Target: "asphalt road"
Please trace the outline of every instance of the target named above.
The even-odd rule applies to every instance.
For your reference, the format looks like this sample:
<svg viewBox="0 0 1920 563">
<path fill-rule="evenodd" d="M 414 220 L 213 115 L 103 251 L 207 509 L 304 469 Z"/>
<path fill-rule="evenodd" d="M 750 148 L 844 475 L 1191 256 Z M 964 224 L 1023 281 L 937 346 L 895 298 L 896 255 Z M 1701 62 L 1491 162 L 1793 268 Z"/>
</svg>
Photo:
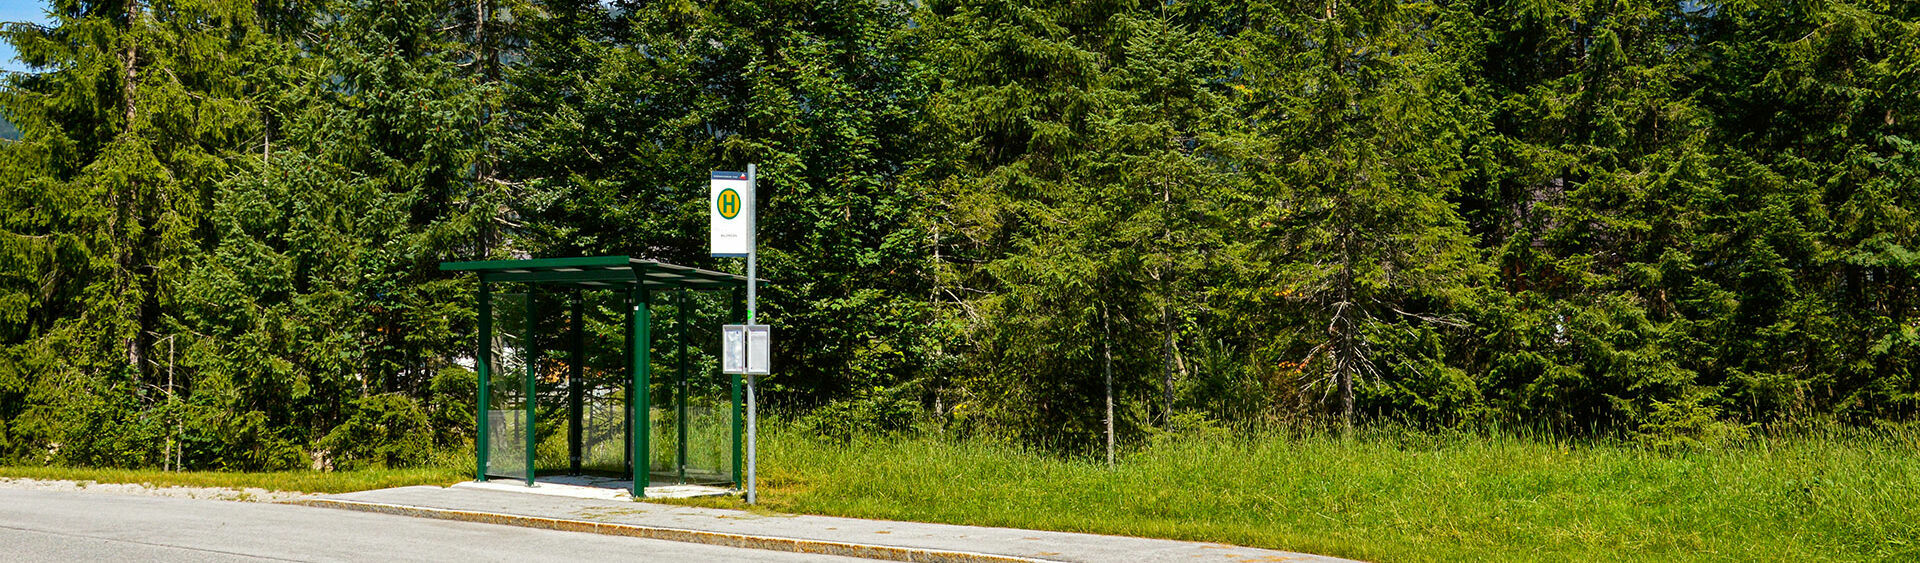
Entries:
<svg viewBox="0 0 1920 563">
<path fill-rule="evenodd" d="M 635 561 L 848 562 L 864 560 L 485 524 L 436 520 L 300 506 L 90 493 L 0 489 L 0 561 L 457 561 Z"/>
</svg>

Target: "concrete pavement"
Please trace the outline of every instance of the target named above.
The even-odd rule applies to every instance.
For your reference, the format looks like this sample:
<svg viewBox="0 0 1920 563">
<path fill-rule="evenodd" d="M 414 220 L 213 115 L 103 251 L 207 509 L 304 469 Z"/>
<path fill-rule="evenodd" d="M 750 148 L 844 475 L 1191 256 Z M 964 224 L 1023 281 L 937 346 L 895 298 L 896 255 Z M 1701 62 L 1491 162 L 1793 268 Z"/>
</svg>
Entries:
<svg viewBox="0 0 1920 563">
<path fill-rule="evenodd" d="M 93 492 L 0 489 L 0 561 L 449 561 L 453 562 L 620 561 L 662 561 L 853 562 L 857 559 L 656 540 L 319 509 L 291 505 L 126 495 Z"/>
<path fill-rule="evenodd" d="M 1146 561 L 1240 562 L 1261 561 L 1346 561 L 1324 556 L 1206 543 L 1114 536 L 803 515 L 766 515 L 743 511 L 667 505 L 603 499 L 539 495 L 469 487 L 414 486 L 304 499 L 289 502 L 370 512 L 470 521 L 804 553 L 819 553 L 904 561 L 1027 562 L 1043 561 L 1136 563 Z"/>
</svg>

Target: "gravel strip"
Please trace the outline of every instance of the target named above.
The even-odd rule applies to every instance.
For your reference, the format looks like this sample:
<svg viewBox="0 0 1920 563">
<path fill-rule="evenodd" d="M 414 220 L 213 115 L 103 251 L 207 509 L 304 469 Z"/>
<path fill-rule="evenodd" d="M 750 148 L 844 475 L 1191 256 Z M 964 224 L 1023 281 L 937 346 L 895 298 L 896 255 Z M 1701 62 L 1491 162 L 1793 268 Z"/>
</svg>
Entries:
<svg viewBox="0 0 1920 563">
<path fill-rule="evenodd" d="M 164 487 L 132 483 L 100 483 L 95 481 L 47 480 L 0 477 L 0 489 L 18 489 L 52 491 L 64 491 L 109 494 L 151 496 L 248 502 L 275 502 L 308 497 L 305 493 L 269 490 L 249 487 L 244 488 L 168 486 Z"/>
</svg>

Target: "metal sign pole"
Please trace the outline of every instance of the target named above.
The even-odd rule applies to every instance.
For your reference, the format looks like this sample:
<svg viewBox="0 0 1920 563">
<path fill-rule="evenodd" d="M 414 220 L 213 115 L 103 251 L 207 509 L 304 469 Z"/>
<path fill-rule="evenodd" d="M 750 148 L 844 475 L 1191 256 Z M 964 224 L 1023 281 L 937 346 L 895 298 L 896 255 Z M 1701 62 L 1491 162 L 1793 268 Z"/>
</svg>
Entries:
<svg viewBox="0 0 1920 563">
<path fill-rule="evenodd" d="M 755 164 L 747 164 L 747 179 L 750 191 L 753 195 L 752 204 L 744 211 L 748 216 L 749 250 L 747 258 L 747 325 L 756 324 L 757 246 L 757 212 L 758 196 Z M 756 378 L 750 374 L 746 376 L 747 438 L 746 483 L 746 503 L 757 504 L 756 471 L 757 436 L 756 401 Z"/>
<path fill-rule="evenodd" d="M 746 172 L 714 171 L 710 173 L 710 198 L 709 202 L 710 252 L 714 257 L 744 257 L 746 261 L 746 325 L 722 325 L 722 372 L 743 376 L 735 380 L 734 441 L 735 482 L 744 489 L 746 503 L 757 503 L 757 375 L 767 375 L 770 362 L 770 334 L 765 326 L 755 324 L 757 316 L 757 166 L 749 163 Z M 745 447 L 744 472 L 741 467 L 741 413 L 738 407 L 744 382 Z"/>
</svg>

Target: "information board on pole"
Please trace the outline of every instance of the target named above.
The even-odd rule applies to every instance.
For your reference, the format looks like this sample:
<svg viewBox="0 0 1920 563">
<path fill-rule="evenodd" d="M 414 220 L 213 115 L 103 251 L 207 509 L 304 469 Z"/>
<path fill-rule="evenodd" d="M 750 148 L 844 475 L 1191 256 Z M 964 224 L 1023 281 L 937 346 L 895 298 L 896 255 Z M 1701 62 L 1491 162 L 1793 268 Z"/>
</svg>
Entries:
<svg viewBox="0 0 1920 563">
<path fill-rule="evenodd" d="M 752 253 L 754 245 L 753 220 L 753 183 L 747 172 L 713 171 L 710 175 L 709 213 L 710 217 L 710 255 L 717 257 L 745 257 Z"/>
<path fill-rule="evenodd" d="M 770 371 L 770 328 L 766 325 L 746 325 L 746 354 L 747 358 L 746 373 L 752 375 L 768 375 Z"/>
<path fill-rule="evenodd" d="M 723 373 L 730 374 L 765 375 L 770 374 L 770 328 L 766 325 L 749 325 L 731 324 L 722 326 L 722 349 L 721 353 Z"/>
<path fill-rule="evenodd" d="M 746 325 L 723 325 L 721 342 L 722 346 L 721 354 L 723 373 L 728 374 L 747 374 Z"/>
</svg>

